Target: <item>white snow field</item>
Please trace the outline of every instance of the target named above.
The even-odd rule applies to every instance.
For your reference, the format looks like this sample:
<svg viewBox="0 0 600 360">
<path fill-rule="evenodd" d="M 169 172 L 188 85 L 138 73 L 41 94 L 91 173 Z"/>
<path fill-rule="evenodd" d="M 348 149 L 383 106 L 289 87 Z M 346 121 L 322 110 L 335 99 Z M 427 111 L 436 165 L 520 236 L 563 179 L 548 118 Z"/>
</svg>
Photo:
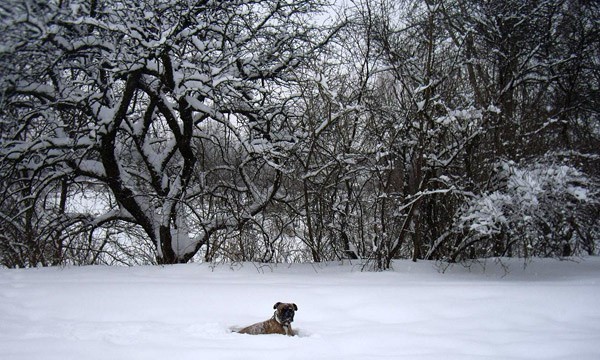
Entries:
<svg viewBox="0 0 600 360">
<path fill-rule="evenodd" d="M 145 359 L 415 359 L 600 359 L 600 257 L 569 260 L 535 260 L 524 267 L 524 260 L 487 261 L 484 272 L 480 264 L 469 269 L 456 265 L 441 274 L 433 262 L 396 261 L 392 272 L 362 272 L 356 264 L 258 266 L 253 264 L 211 266 L 204 263 L 161 267 L 88 267 L 0 270 L 0 359 L 61 359 Z M 244 335 L 230 332 L 230 328 L 247 325 L 270 318 L 276 301 L 295 302 L 299 308 L 293 324 L 300 336 L 266 335 Z"/>
</svg>

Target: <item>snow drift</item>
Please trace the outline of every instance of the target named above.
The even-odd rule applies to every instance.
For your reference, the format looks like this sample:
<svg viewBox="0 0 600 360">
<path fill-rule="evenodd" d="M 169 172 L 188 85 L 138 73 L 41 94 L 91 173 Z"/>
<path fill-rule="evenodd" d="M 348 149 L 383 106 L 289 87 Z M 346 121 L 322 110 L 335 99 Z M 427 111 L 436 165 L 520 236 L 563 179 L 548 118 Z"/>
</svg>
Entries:
<svg viewBox="0 0 600 360">
<path fill-rule="evenodd" d="M 596 305 L 600 295 L 600 257 L 574 261 L 536 260 L 526 266 L 519 260 L 490 261 L 467 268 L 455 266 L 441 273 L 432 262 L 395 261 L 393 271 L 378 273 L 361 272 L 358 264 L 296 265 L 261 266 L 248 263 L 235 266 L 214 266 L 194 264 L 159 267 L 91 267 L 0 270 L 0 358 L 17 360 L 32 359 L 247 359 L 561 359 L 600 359 L 600 308 Z M 254 336 L 231 333 L 231 328 L 269 319 L 275 301 L 293 301 L 299 306 L 293 326 L 300 334 L 295 337 L 272 335 Z"/>
</svg>

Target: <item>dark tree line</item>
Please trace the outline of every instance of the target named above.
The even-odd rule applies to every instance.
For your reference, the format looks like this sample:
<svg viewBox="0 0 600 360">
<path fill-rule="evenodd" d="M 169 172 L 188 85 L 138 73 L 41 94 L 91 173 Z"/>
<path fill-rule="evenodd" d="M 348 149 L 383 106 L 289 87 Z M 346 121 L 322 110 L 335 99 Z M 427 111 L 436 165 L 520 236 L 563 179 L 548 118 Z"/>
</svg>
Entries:
<svg viewBox="0 0 600 360">
<path fill-rule="evenodd" d="M 0 261 L 6 267 L 70 264 L 127 264 L 187 262 L 191 260 L 288 262 L 360 259 L 379 269 L 389 268 L 394 258 L 457 260 L 493 256 L 568 256 L 596 253 L 599 232 L 598 196 L 600 49 L 600 6 L 594 2 L 571 0 L 508 1 L 456 0 L 355 0 L 340 8 L 313 0 L 226 1 L 148 0 L 133 3 L 117 1 L 27 1 L 0 3 L 2 39 L 0 46 Z"/>
</svg>

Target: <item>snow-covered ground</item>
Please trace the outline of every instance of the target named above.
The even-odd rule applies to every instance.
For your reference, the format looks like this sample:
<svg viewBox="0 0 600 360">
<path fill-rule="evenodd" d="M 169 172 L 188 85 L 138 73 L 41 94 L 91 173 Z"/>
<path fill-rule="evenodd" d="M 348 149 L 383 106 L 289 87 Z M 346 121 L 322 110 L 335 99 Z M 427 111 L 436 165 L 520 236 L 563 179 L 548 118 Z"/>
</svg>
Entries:
<svg viewBox="0 0 600 360">
<path fill-rule="evenodd" d="M 508 269 L 491 260 L 483 272 L 479 264 L 468 269 L 456 266 L 441 274 L 431 262 L 395 262 L 393 271 L 378 273 L 361 272 L 356 264 L 258 266 L 250 264 L 214 267 L 196 264 L 162 267 L 95 267 L 0 270 L 0 359 L 103 359 L 345 359 L 600 359 L 600 257 L 573 261 L 536 260 L 524 268 L 520 260 L 502 260 Z M 231 333 L 230 328 L 268 319 L 272 314 L 272 305 L 278 301 L 295 302 L 299 307 L 294 324 L 299 336 L 266 335 L 256 336 Z"/>
</svg>

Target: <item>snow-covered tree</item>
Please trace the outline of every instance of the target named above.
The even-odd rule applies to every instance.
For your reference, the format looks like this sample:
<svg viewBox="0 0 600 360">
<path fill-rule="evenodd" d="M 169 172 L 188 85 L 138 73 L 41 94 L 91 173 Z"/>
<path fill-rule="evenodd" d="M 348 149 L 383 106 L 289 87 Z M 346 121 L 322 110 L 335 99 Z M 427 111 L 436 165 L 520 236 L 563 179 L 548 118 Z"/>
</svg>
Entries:
<svg viewBox="0 0 600 360">
<path fill-rule="evenodd" d="M 103 0 L 39 1 L 27 0 L 0 5 L 2 44 L 0 49 L 2 145 L 0 151 L 2 162 L 20 173 L 33 191 L 26 201 L 43 202 L 61 183 L 70 191 L 110 193 L 111 199 L 100 214 L 82 213 L 71 207 L 56 216 L 72 219 L 90 230 L 124 221 L 141 228 L 154 245 L 159 263 L 187 262 L 220 230 L 239 227 L 264 208 L 277 194 L 285 166 L 286 154 L 297 140 L 290 119 L 297 115 L 287 104 L 293 97 L 294 72 L 315 54 L 328 38 L 313 27 L 309 17 L 321 6 L 317 0 L 268 1 L 156 0 L 133 1 Z M 14 182 L 4 189 L 17 186 Z"/>
<path fill-rule="evenodd" d="M 518 167 L 514 162 L 499 163 L 495 175 L 495 190 L 476 195 L 467 202 L 456 221 L 456 230 L 465 235 L 452 254 L 452 260 L 460 259 L 466 255 L 470 257 L 499 256 L 568 256 L 584 253 L 593 254 L 597 233 L 588 233 L 586 229 L 597 229 L 598 221 L 593 209 L 598 206 L 597 186 L 584 174 L 571 166 L 551 163 L 536 163 Z"/>
<path fill-rule="evenodd" d="M 600 81 L 600 37 L 596 20 L 600 15 L 598 3 L 573 0 L 498 1 L 470 0 L 354 0 L 325 4 L 326 0 L 144 0 L 133 2 L 114 0 L 24 0 L 0 3 L 0 253 L 8 266 L 66 263 L 146 263 L 150 253 L 160 263 L 185 262 L 198 255 L 206 260 L 321 261 L 345 258 L 369 259 L 378 269 L 388 268 L 394 258 L 456 259 L 493 255 L 560 255 L 594 250 L 598 233 L 596 192 L 600 143 L 598 92 Z M 574 209 L 573 217 L 553 210 L 558 199 Z M 579 186 L 563 188 L 559 180 Z M 503 160 L 509 170 L 494 165 Z M 332 4 L 344 6 L 334 14 Z"/>
</svg>

